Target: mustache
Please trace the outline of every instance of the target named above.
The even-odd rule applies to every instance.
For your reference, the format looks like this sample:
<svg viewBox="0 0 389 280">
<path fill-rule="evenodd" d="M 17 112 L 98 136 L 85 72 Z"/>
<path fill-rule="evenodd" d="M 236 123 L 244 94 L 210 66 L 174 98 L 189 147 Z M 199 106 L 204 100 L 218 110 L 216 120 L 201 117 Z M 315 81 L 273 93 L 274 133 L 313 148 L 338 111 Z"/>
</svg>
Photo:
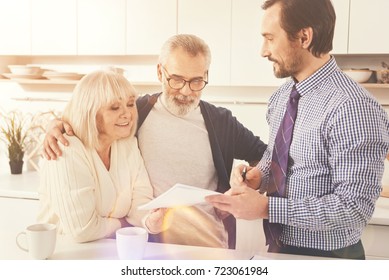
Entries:
<svg viewBox="0 0 389 280">
<path fill-rule="evenodd" d="M 177 95 L 173 98 L 180 101 L 194 101 L 195 99 L 195 97 L 191 96 L 179 95 Z"/>
<path fill-rule="evenodd" d="M 278 63 L 278 61 L 277 60 L 270 57 L 268 57 L 268 60 L 272 62 Z"/>
</svg>

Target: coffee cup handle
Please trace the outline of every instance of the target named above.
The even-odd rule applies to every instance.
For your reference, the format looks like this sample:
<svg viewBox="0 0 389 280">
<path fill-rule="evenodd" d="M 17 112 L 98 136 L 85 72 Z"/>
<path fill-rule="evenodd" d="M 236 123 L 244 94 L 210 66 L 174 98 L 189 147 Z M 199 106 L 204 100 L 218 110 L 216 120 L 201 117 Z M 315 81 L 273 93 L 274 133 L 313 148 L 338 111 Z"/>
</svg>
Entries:
<svg viewBox="0 0 389 280">
<path fill-rule="evenodd" d="M 26 252 L 28 252 L 28 249 L 23 247 L 19 242 L 19 238 L 21 235 L 25 235 L 26 237 L 26 232 L 20 232 L 16 237 L 16 245 L 22 250 Z"/>
</svg>

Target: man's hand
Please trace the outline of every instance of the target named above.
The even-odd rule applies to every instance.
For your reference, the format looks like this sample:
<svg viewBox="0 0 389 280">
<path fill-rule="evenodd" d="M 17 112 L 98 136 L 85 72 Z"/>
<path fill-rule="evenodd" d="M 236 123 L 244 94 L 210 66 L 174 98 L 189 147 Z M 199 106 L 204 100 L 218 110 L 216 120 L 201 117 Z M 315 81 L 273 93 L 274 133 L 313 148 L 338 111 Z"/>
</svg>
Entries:
<svg viewBox="0 0 389 280">
<path fill-rule="evenodd" d="M 226 211 L 230 213 L 236 218 L 250 220 L 259 219 L 257 218 L 267 219 L 268 217 L 269 209 L 268 205 L 269 201 L 267 196 L 263 195 L 249 187 L 245 186 L 238 186 L 230 189 L 226 194 L 214 195 L 207 196 L 205 200 L 210 203 L 215 207 L 223 211 Z"/>
<path fill-rule="evenodd" d="M 68 135 L 74 135 L 72 128 L 69 124 L 59 119 L 54 119 L 56 120 L 51 121 L 48 126 L 46 130 L 46 135 L 43 144 L 44 148 L 43 152 L 43 156 L 48 160 L 52 159 L 53 160 L 57 159 L 57 156 L 61 156 L 62 152 L 59 147 L 57 142 L 60 141 L 63 145 L 67 146 L 69 143 L 63 135 L 64 131 Z"/>
<path fill-rule="evenodd" d="M 255 167 L 246 166 L 242 164 L 243 165 L 239 165 L 233 169 L 230 181 L 230 184 L 232 188 L 236 187 L 247 186 L 255 190 L 259 188 L 261 182 L 262 176 L 261 172 Z M 245 168 L 246 168 L 245 178 L 244 179 L 242 175 Z"/>
<path fill-rule="evenodd" d="M 161 208 L 157 209 L 154 209 L 147 218 L 145 223 L 150 232 L 156 234 L 154 233 L 159 233 L 169 228 L 171 224 L 171 218 L 167 213 L 169 209 L 167 208 Z"/>
</svg>

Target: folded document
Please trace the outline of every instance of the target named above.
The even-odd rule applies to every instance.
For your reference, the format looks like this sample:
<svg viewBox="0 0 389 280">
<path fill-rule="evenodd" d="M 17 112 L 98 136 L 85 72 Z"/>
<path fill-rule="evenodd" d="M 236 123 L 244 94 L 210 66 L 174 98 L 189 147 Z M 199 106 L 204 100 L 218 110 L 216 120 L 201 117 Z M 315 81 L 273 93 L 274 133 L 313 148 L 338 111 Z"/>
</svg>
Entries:
<svg viewBox="0 0 389 280">
<path fill-rule="evenodd" d="M 220 193 L 213 191 L 196 187 L 191 186 L 178 183 L 168 190 L 148 203 L 138 207 L 139 210 L 149 210 L 159 208 L 169 208 L 181 206 L 189 206 L 205 202 L 205 197 L 209 195 L 220 194 Z"/>
</svg>

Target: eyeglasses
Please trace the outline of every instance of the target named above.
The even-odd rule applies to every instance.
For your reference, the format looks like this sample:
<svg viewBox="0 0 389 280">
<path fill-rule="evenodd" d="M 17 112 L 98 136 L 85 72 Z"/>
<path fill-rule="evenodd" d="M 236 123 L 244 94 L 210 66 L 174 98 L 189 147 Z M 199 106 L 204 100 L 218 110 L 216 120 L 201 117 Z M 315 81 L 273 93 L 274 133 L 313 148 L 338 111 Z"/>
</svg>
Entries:
<svg viewBox="0 0 389 280">
<path fill-rule="evenodd" d="M 189 84 L 189 88 L 193 91 L 201 91 L 208 83 L 209 82 L 199 78 L 197 78 L 190 80 L 189 81 L 179 77 L 171 77 L 171 76 L 164 66 L 161 65 L 162 69 L 166 72 L 166 79 L 168 83 L 168 84 L 172 89 L 179 90 L 183 88 L 186 84 L 187 83 Z"/>
</svg>

